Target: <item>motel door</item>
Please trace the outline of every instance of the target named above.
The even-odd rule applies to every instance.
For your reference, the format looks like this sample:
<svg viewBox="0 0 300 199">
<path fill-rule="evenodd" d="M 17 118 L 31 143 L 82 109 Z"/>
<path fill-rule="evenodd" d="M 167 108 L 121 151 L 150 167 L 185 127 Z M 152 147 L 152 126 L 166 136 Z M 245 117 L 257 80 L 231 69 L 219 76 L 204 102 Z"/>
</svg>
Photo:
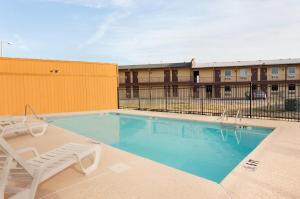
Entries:
<svg viewBox="0 0 300 199">
<path fill-rule="evenodd" d="M 268 89 L 268 85 L 266 84 L 261 84 L 260 86 L 262 91 L 268 95 L 268 91 L 267 93 Z"/>
<path fill-rule="evenodd" d="M 214 92 L 215 96 L 213 97 L 217 98 L 220 98 L 221 96 L 221 89 L 219 84 L 217 84 L 221 82 L 221 70 L 215 70 L 215 74 L 214 77 L 216 85 L 215 86 Z"/>
<path fill-rule="evenodd" d="M 172 82 L 178 82 L 178 71 L 176 70 L 172 70 Z"/>
<path fill-rule="evenodd" d="M 263 68 L 261 68 L 261 74 L 260 75 L 261 79 L 259 80 L 263 81 L 266 81 L 267 79 L 267 68 L 265 67 Z"/>
<path fill-rule="evenodd" d="M 138 83 L 138 72 L 137 71 L 133 71 L 133 83 Z"/>
<path fill-rule="evenodd" d="M 130 78 L 131 80 L 130 76 L 130 72 L 125 72 L 125 82 L 126 84 L 130 84 Z"/>
<path fill-rule="evenodd" d="M 212 98 L 212 85 L 206 85 L 206 98 Z"/>
<path fill-rule="evenodd" d="M 220 98 L 221 96 L 221 89 L 220 85 L 215 85 L 215 98 Z"/>
<path fill-rule="evenodd" d="M 260 70 L 260 80 L 263 81 L 267 81 L 267 67 L 262 67 Z M 266 93 L 267 95 L 268 85 L 265 83 L 264 83 L 260 85 L 262 91 Z"/>
<path fill-rule="evenodd" d="M 199 90 L 199 86 L 194 86 L 193 89 L 193 97 L 195 98 L 199 98 L 199 92 L 200 94 Z"/>
<path fill-rule="evenodd" d="M 164 73 L 164 81 L 165 83 L 169 83 L 170 81 L 170 71 L 169 70 L 165 70 Z"/>
<path fill-rule="evenodd" d="M 258 69 L 256 68 L 251 68 L 251 81 L 254 82 L 252 81 L 257 81 L 258 79 Z"/>
</svg>

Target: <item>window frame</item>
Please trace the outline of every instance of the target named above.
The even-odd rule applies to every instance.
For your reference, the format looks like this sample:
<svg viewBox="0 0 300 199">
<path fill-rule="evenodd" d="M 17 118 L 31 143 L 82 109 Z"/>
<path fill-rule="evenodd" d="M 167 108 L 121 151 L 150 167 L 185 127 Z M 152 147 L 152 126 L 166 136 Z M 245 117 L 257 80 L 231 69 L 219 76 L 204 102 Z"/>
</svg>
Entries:
<svg viewBox="0 0 300 199">
<path fill-rule="evenodd" d="M 242 68 L 241 70 L 240 68 L 240 78 L 242 79 L 246 79 L 248 75 L 248 70 L 246 68 Z"/>
<path fill-rule="evenodd" d="M 228 85 L 224 86 L 224 92 L 227 93 L 231 93 L 232 91 L 232 87 Z"/>
<path fill-rule="evenodd" d="M 224 72 L 225 79 L 231 79 L 232 75 L 232 69 L 225 69 Z M 227 75 L 227 73 L 229 70 L 230 75 Z"/>
<path fill-rule="evenodd" d="M 296 67 L 294 66 L 289 66 L 287 69 L 287 73 L 288 77 L 295 77 L 296 73 Z M 290 69 L 293 69 L 295 71 L 292 73 L 290 73 Z"/>
<path fill-rule="evenodd" d="M 296 91 L 296 84 L 288 84 L 288 92 L 291 93 L 295 93 Z M 290 88 L 290 86 L 293 86 L 294 88 L 292 91 Z"/>
<path fill-rule="evenodd" d="M 279 91 L 279 87 L 278 84 L 274 84 L 272 85 L 271 86 L 271 92 L 278 92 Z M 273 89 L 274 87 L 278 89 L 275 90 Z"/>
<path fill-rule="evenodd" d="M 278 77 L 279 73 L 279 67 L 272 67 L 271 73 L 272 75 L 272 77 Z M 275 73 L 274 74 L 274 70 L 275 68 L 277 72 Z"/>
</svg>

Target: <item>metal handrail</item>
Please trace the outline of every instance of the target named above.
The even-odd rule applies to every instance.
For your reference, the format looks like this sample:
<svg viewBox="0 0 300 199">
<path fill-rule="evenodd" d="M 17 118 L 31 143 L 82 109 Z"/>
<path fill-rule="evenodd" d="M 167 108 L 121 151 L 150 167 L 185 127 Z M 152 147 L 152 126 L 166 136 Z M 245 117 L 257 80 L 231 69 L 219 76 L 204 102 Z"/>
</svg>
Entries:
<svg viewBox="0 0 300 199">
<path fill-rule="evenodd" d="M 225 117 L 227 121 L 228 120 L 227 111 L 227 109 L 224 109 L 223 113 L 221 115 L 217 120 L 225 121 L 224 120 Z"/>
<path fill-rule="evenodd" d="M 235 117 L 235 123 L 237 123 L 238 119 L 240 123 L 242 119 L 240 112 L 240 110 L 238 110 Z"/>
<path fill-rule="evenodd" d="M 31 106 L 30 104 L 26 104 L 25 107 L 25 113 L 24 114 L 26 118 L 28 111 L 26 110 L 30 109 L 30 110 L 33 114 L 35 118 L 41 120 L 45 120 L 41 117 L 39 117 Z"/>
</svg>

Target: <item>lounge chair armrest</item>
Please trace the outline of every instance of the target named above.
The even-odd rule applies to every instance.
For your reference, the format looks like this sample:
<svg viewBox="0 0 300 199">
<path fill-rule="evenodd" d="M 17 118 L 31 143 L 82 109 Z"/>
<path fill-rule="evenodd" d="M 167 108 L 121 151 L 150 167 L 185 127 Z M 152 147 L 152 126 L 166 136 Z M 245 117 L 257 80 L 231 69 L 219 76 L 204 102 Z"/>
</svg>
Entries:
<svg viewBox="0 0 300 199">
<path fill-rule="evenodd" d="M 32 152 L 36 157 L 39 157 L 40 156 L 36 148 L 32 147 L 25 147 L 27 148 L 22 148 L 17 150 L 16 152 L 19 154 L 28 152 Z"/>
</svg>

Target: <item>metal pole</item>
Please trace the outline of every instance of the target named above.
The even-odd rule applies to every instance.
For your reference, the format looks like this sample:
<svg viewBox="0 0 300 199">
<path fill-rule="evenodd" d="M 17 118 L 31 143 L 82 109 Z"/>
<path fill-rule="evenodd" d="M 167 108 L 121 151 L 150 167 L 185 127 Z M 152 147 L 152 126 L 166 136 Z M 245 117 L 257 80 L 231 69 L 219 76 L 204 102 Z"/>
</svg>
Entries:
<svg viewBox="0 0 300 199">
<path fill-rule="evenodd" d="M 203 107 L 204 99 L 204 91 L 205 87 L 203 85 L 202 87 L 202 92 L 201 105 L 201 114 L 204 115 Z"/>
<path fill-rule="evenodd" d="M 3 48 L 4 44 L 11 45 L 13 45 L 13 43 L 9 42 L 5 42 L 2 40 L 0 40 L 0 57 L 4 56 L 3 55 Z"/>
<path fill-rule="evenodd" d="M 252 82 L 250 82 L 250 118 L 252 118 Z"/>
<path fill-rule="evenodd" d="M 141 106 L 140 101 L 140 96 L 139 87 L 138 90 L 138 98 L 139 108 L 140 111 L 141 107 L 140 104 Z"/>
<path fill-rule="evenodd" d="M 119 94 L 120 96 L 120 90 L 118 86 L 117 89 L 117 105 L 119 110 L 120 108 L 120 99 Z"/>
<path fill-rule="evenodd" d="M 152 101 L 151 103 L 152 99 L 151 101 L 152 95 L 151 94 L 152 90 L 151 87 L 149 87 L 150 93 L 149 92 L 150 96 L 150 111 L 152 108 L 152 103 L 151 105 Z"/>
<path fill-rule="evenodd" d="M 168 105 L 168 87 L 166 87 L 166 93 L 165 106 L 165 112 L 167 112 L 168 107 L 167 103 Z"/>
</svg>

